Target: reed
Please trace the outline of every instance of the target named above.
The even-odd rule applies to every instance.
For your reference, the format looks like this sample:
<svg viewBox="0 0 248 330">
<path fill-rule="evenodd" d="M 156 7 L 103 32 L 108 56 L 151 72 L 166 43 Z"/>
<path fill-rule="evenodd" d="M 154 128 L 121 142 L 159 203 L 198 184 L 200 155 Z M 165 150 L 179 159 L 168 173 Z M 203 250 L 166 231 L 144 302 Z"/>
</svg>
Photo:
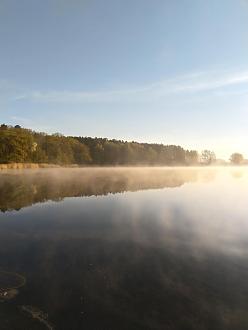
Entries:
<svg viewBox="0 0 248 330">
<path fill-rule="evenodd" d="M 60 167 L 59 165 L 43 163 L 10 163 L 6 164 L 0 164 L 0 170 L 19 169 L 31 169 L 48 168 L 55 168 Z"/>
</svg>

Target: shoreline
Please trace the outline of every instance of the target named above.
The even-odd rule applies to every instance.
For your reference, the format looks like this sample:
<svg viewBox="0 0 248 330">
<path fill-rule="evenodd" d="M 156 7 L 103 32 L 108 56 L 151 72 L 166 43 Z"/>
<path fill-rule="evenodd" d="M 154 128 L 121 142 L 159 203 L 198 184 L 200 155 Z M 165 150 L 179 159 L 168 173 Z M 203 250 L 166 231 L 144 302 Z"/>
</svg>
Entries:
<svg viewBox="0 0 248 330">
<path fill-rule="evenodd" d="M 138 167 L 136 168 L 142 167 L 147 168 L 145 167 L 150 167 L 157 168 L 155 167 L 174 168 L 180 167 L 187 168 L 208 168 L 221 167 L 230 168 L 247 167 L 248 165 L 247 164 L 239 165 L 230 165 L 232 164 L 220 165 L 216 164 L 210 165 L 203 165 L 199 164 L 193 165 L 175 165 L 143 164 L 136 164 L 114 165 L 109 164 L 101 165 L 87 165 L 69 164 L 57 165 L 59 164 L 39 163 L 9 163 L 7 164 L 0 164 L 0 171 L 3 170 L 13 170 L 32 169 L 36 169 L 69 168 L 110 168 L 108 167 L 115 168 L 125 168 Z"/>
<path fill-rule="evenodd" d="M 41 163 L 9 163 L 7 164 L 0 164 L 0 170 L 18 169 L 33 169 L 50 168 L 57 168 L 61 167 L 61 166 L 53 164 Z"/>
</svg>

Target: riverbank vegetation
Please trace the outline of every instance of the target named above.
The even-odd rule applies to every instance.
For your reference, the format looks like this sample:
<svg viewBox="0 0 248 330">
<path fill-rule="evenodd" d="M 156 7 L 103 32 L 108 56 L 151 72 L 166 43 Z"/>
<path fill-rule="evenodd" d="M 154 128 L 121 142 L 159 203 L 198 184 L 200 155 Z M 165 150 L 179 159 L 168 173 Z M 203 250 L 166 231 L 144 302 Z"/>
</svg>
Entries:
<svg viewBox="0 0 248 330">
<path fill-rule="evenodd" d="M 186 150 L 180 146 L 174 145 L 153 144 L 133 142 L 103 138 L 79 137 L 67 137 L 57 133 L 51 135 L 44 133 L 36 132 L 29 129 L 23 128 L 18 125 L 14 126 L 8 126 L 3 123 L 0 127 L 0 164 L 2 169 L 9 168 L 27 168 L 46 167 L 50 164 L 63 166 L 75 164 L 80 165 L 112 166 L 115 165 L 126 166 L 131 165 L 187 166 L 200 164 L 209 165 L 216 163 L 216 157 L 213 151 L 204 150 L 200 156 L 196 150 Z M 238 154 L 233 154 L 231 160 L 232 163 L 242 164 L 243 160 L 242 155 Z"/>
<path fill-rule="evenodd" d="M 142 165 L 190 165 L 198 163 L 198 153 L 193 150 L 184 150 L 181 146 L 130 142 L 121 141 L 102 138 L 76 137 L 66 137 L 60 134 L 55 134 L 51 135 L 43 133 L 38 133 L 34 131 L 16 126 L 15 127 L 4 125 L 0 125 L 0 163 L 4 164 L 13 163 L 40 163 L 66 165 L 68 164 L 91 165 L 133 165 L 137 164 Z"/>
</svg>

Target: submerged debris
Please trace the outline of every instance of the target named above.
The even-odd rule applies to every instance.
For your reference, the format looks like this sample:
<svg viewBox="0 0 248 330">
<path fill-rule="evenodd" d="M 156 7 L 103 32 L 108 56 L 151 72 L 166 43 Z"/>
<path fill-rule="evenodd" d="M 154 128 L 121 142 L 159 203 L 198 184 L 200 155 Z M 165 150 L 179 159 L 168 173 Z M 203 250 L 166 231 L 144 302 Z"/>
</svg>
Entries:
<svg viewBox="0 0 248 330">
<path fill-rule="evenodd" d="M 0 289 L 0 302 L 7 301 L 12 299 L 15 298 L 18 293 L 18 290 L 16 289 L 12 289 L 4 290 Z"/>
<path fill-rule="evenodd" d="M 16 296 L 19 292 L 18 289 L 25 285 L 26 281 L 25 277 L 17 273 L 0 270 L 0 302 L 2 302 L 10 300 L 16 297 Z"/>
<path fill-rule="evenodd" d="M 28 306 L 23 305 L 22 307 L 21 305 L 21 309 L 25 312 L 31 315 L 33 319 L 37 319 L 37 320 L 45 325 L 49 330 L 53 330 L 54 329 L 50 322 L 48 320 L 48 314 L 40 310 L 36 307 L 27 305 Z"/>
</svg>

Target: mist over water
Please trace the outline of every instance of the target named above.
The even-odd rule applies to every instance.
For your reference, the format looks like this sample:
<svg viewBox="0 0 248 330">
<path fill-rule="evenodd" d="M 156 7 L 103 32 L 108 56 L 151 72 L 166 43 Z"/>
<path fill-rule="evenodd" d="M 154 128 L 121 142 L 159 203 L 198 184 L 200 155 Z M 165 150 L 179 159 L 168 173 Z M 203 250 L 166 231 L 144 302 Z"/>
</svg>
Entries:
<svg viewBox="0 0 248 330">
<path fill-rule="evenodd" d="M 4 320 L 3 329 L 11 324 L 11 329 L 44 329 L 46 325 L 30 317 L 20 310 L 20 306 L 32 306 L 48 314 L 49 322 L 56 329 L 223 329 L 245 329 L 248 325 L 247 307 L 248 285 L 247 281 L 248 269 L 248 209 L 247 205 L 248 187 L 248 169 L 236 167 L 224 168 L 122 168 L 64 169 L 13 171 L 0 172 L 0 269 L 25 275 L 26 284 L 12 301 L 0 303 L 0 318 Z"/>
</svg>

